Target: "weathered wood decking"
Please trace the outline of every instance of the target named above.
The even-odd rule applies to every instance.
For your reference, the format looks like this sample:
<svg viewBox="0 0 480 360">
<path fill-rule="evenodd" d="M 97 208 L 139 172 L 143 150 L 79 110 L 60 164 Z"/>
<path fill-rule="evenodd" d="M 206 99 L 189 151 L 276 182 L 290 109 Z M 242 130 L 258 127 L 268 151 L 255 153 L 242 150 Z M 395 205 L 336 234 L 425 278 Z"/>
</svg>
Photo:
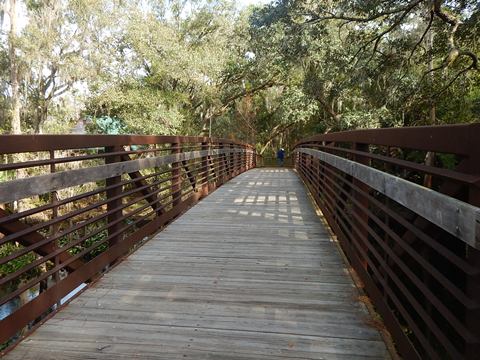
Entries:
<svg viewBox="0 0 480 360">
<path fill-rule="evenodd" d="M 369 324 L 369 314 L 358 300 L 358 294 L 340 254 L 319 220 L 301 182 L 292 171 L 280 169 L 255 169 L 238 176 L 207 197 L 129 257 L 47 322 L 6 356 L 7 359 L 216 359 L 381 359 L 390 358 L 380 334 Z"/>
</svg>

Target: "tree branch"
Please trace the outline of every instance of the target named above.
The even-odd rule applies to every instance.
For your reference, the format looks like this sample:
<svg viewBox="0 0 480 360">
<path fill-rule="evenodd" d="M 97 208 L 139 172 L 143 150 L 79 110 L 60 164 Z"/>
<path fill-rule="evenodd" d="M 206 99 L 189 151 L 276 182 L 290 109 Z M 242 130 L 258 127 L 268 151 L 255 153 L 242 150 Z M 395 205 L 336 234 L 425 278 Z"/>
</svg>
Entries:
<svg viewBox="0 0 480 360">
<path fill-rule="evenodd" d="M 243 91 L 228 98 L 223 101 L 224 105 L 224 106 L 228 105 L 233 101 L 248 94 L 251 94 L 264 89 L 272 86 L 275 85 L 275 81 L 273 79 L 275 75 L 270 78 L 270 79 L 259 85 L 253 88 L 248 90 L 246 89 Z"/>
<path fill-rule="evenodd" d="M 209 122 L 211 117 L 213 120 L 213 118 L 220 115 L 227 110 L 232 102 L 248 94 L 252 94 L 269 87 L 271 87 L 277 84 L 274 80 L 275 73 L 270 79 L 259 85 L 249 90 L 245 90 L 237 94 L 233 95 L 229 97 L 223 101 L 223 105 L 216 111 L 212 111 L 209 115 L 205 116 L 205 123 Z M 197 105 L 199 106 L 204 103 L 202 102 Z"/>
<path fill-rule="evenodd" d="M 63 85 L 63 89 L 57 89 L 57 91 L 53 93 L 52 94 L 52 98 L 55 97 L 57 97 L 63 94 L 69 90 L 71 85 L 71 84 L 68 83 Z"/>
<path fill-rule="evenodd" d="M 449 88 L 462 74 L 474 68 L 474 63 L 471 63 L 469 66 L 463 69 L 456 74 L 444 87 L 433 95 L 432 98 L 435 98 Z"/>
<path fill-rule="evenodd" d="M 424 1 L 425 0 L 416 0 L 404 6 L 400 6 L 400 7 L 385 11 L 377 13 L 365 18 L 359 17 L 344 16 L 343 14 L 339 15 L 331 13 L 327 16 L 318 16 L 318 14 L 313 14 L 311 13 L 307 15 L 312 15 L 315 17 L 306 21 L 305 24 L 310 24 L 321 21 L 328 20 L 342 20 L 352 22 L 361 22 L 363 23 L 372 21 L 384 16 L 387 16 L 399 13 L 412 8 Z"/>
<path fill-rule="evenodd" d="M 260 151 L 259 154 L 261 155 L 264 153 L 268 146 L 275 138 L 277 136 L 296 124 L 294 121 L 293 123 L 287 124 L 285 124 L 282 128 L 280 124 L 276 126 L 272 129 L 272 134 L 268 139 L 263 147 Z"/>
<path fill-rule="evenodd" d="M 416 1 L 405 7 L 404 10 L 390 26 L 385 30 L 378 34 L 361 46 L 355 54 L 351 61 L 353 61 L 362 51 L 366 49 L 367 46 L 374 42 L 374 47 L 371 55 L 366 64 L 370 62 L 375 54 L 379 44 L 382 38 L 387 34 L 394 30 L 398 26 L 399 26 L 402 21 L 421 1 Z"/>
<path fill-rule="evenodd" d="M 434 17 L 434 13 L 432 10 L 430 13 L 430 17 L 429 22 L 426 28 L 418 42 L 415 44 L 408 58 L 408 62 L 410 62 L 411 59 L 418 46 L 420 46 L 431 27 L 433 22 Z"/>
</svg>

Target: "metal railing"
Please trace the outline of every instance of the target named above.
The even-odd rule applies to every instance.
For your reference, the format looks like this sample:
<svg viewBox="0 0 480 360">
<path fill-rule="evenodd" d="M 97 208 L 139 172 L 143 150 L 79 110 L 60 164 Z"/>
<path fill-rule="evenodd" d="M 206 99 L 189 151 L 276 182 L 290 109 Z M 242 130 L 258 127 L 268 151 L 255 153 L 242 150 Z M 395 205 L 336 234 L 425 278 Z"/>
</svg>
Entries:
<svg viewBox="0 0 480 360">
<path fill-rule="evenodd" d="M 295 148 L 295 166 L 340 242 L 349 260 L 361 279 L 367 293 L 390 331 L 401 354 L 405 359 L 477 359 L 480 352 L 480 158 L 480 124 L 352 131 L 314 136 L 299 142 Z"/>
<path fill-rule="evenodd" d="M 12 305 L 11 313 L 0 322 L 0 345 L 7 346 L 34 328 L 49 314 L 55 311 L 74 292 L 100 275 L 146 237 L 155 232 L 224 182 L 255 166 L 255 152 L 252 147 L 235 141 L 197 137 L 144 136 L 16 135 L 0 135 L 0 234 L 0 306 Z"/>
</svg>

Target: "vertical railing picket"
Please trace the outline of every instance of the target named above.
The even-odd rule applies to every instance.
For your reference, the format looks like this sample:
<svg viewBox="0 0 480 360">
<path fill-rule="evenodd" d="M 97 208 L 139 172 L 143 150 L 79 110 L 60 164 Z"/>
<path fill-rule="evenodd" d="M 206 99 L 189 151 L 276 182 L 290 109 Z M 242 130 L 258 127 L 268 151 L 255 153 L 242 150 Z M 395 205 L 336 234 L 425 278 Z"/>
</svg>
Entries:
<svg viewBox="0 0 480 360">
<path fill-rule="evenodd" d="M 212 188 L 216 187 L 219 181 L 220 172 L 219 170 L 220 162 L 220 157 L 221 156 L 212 154 L 209 158 L 209 164 L 210 162 L 209 168 L 212 174 L 212 180 L 213 178 L 212 185 L 211 183 Z M 217 148 L 218 144 L 216 142 L 212 142 L 210 137 L 209 142 L 210 140 L 210 149 L 213 153 Z"/>
<path fill-rule="evenodd" d="M 201 192 L 202 192 L 202 196 L 207 196 L 209 192 L 210 178 L 209 163 L 208 159 L 209 159 L 208 153 L 207 155 L 202 156 L 201 167 L 200 176 L 199 174 L 200 179 L 204 179 L 199 181 L 203 182 L 202 183 L 202 187 Z M 210 137 L 208 141 L 209 142 L 202 142 L 201 145 L 201 150 L 207 152 L 209 151 L 210 147 Z"/>
<path fill-rule="evenodd" d="M 368 241 L 368 225 L 369 217 L 366 211 L 368 208 L 369 204 L 367 196 L 369 192 L 369 187 L 357 179 L 352 179 L 352 185 L 359 189 L 359 191 L 364 195 L 361 195 L 356 191 L 352 188 L 351 191 L 353 194 L 353 198 L 362 206 L 353 205 L 352 207 L 354 212 L 360 220 L 352 219 L 352 221 L 356 226 L 358 230 L 361 234 L 365 241 Z M 369 148 L 368 144 L 354 143 L 352 147 L 354 151 L 361 151 L 368 152 Z M 368 158 L 360 155 L 354 155 L 353 160 L 357 162 L 368 166 L 370 162 Z M 369 268 L 368 267 L 368 259 L 361 259 L 362 264 L 365 269 Z M 366 244 L 361 245 L 367 254 L 367 248 Z M 362 225 L 361 222 L 362 222 L 367 225 Z M 362 211 L 362 207 L 366 209 Z M 360 257 L 360 253 L 357 255 Z"/>
<path fill-rule="evenodd" d="M 172 203 L 173 207 L 177 206 L 181 201 L 181 196 L 182 192 L 181 187 L 181 161 L 176 161 L 171 164 L 171 185 Z M 181 148 L 179 143 L 171 143 L 171 155 L 179 155 L 181 152 Z"/>
<path fill-rule="evenodd" d="M 117 209 L 122 206 L 122 200 L 119 196 L 122 192 L 121 179 L 121 175 L 106 178 L 106 186 L 111 188 L 106 191 L 107 202 L 107 212 L 111 213 L 107 216 L 109 243 L 112 246 L 121 241 L 122 237 L 121 233 L 119 233 L 122 226 L 120 219 L 122 219 L 123 215 L 122 209 Z M 108 164 L 121 162 L 120 152 L 123 151 L 123 147 L 119 145 L 105 147 L 105 154 L 114 153 L 118 153 L 118 154 L 105 157 L 105 164 Z"/>
<path fill-rule="evenodd" d="M 468 263 L 476 270 L 471 274 L 466 277 L 466 294 L 476 305 L 480 304 L 480 250 L 471 247 L 466 245 L 466 255 Z M 465 349 L 465 359 L 477 359 L 480 352 L 480 306 L 473 307 L 465 312 L 465 324 L 468 330 L 474 335 L 475 341 L 466 344 Z M 470 154 L 467 165 L 467 172 L 478 176 L 480 173 L 480 150 L 475 139 L 470 147 Z M 478 182 L 469 186 L 468 193 L 468 203 L 475 206 L 480 207 L 480 185 Z M 480 219 L 477 217 L 477 237 L 480 232 Z"/>
<path fill-rule="evenodd" d="M 217 182 L 218 180 L 218 185 L 224 184 L 225 178 L 226 164 L 225 155 L 221 152 L 225 150 L 225 146 L 224 143 L 219 143 L 219 150 L 220 152 L 218 156 L 218 164 L 219 174 Z"/>
<path fill-rule="evenodd" d="M 50 202 L 54 205 L 58 203 L 58 198 L 57 191 L 52 191 L 50 194 L 51 197 Z M 52 209 L 52 220 L 56 220 L 58 216 L 58 206 L 54 206 Z M 51 228 L 51 234 L 54 235 L 58 232 L 59 228 L 59 223 L 54 223 Z M 60 276 L 59 271 L 55 271 L 53 275 L 54 284 L 58 284 L 60 280 Z M 54 267 L 58 267 L 60 263 L 60 256 L 56 255 L 54 258 Z M 50 173 L 56 173 L 56 167 L 54 161 L 50 165 Z M 50 160 L 55 160 L 55 150 L 49 150 Z M 58 249 L 58 240 L 55 243 L 54 249 Z M 60 300 L 57 301 L 57 306 L 61 306 Z"/>
<path fill-rule="evenodd" d="M 235 145 L 231 143 L 229 145 L 230 152 L 229 159 L 230 166 L 229 173 L 229 180 L 235 176 L 236 168 L 236 153 L 234 152 L 235 148 Z"/>
</svg>

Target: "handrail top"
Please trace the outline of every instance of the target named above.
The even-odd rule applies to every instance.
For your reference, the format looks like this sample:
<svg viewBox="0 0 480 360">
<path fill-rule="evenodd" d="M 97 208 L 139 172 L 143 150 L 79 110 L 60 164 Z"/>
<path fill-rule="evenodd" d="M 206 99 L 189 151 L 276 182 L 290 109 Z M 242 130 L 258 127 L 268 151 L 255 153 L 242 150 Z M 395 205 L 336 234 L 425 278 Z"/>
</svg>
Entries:
<svg viewBox="0 0 480 360">
<path fill-rule="evenodd" d="M 480 123 L 443 125 L 388 128 L 372 129 L 362 129 L 321 134 L 315 135 L 301 140 L 296 143 L 294 147 L 296 147 L 313 142 L 345 142 L 404 148 L 415 150 L 431 151 L 452 154 L 470 156 L 474 153 L 480 156 L 480 150 L 478 146 L 478 142 L 480 138 Z"/>
<path fill-rule="evenodd" d="M 373 189 L 385 195 L 453 235 L 472 247 L 480 250 L 480 208 L 473 205 L 396 176 L 357 162 L 326 152 L 314 149 L 307 149 L 301 148 L 294 151 L 312 156 L 359 180 Z"/>
<path fill-rule="evenodd" d="M 236 140 L 221 138 L 213 138 L 198 136 L 144 135 L 94 135 L 72 134 L 51 135 L 49 134 L 23 134 L 19 135 L 0 135 L 0 153 L 6 154 L 17 153 L 43 151 L 77 149 L 97 147 L 103 147 L 125 145 L 159 144 L 164 143 L 188 143 L 192 142 L 201 143 L 219 143 L 240 145 L 253 148 L 253 146 Z"/>
</svg>

